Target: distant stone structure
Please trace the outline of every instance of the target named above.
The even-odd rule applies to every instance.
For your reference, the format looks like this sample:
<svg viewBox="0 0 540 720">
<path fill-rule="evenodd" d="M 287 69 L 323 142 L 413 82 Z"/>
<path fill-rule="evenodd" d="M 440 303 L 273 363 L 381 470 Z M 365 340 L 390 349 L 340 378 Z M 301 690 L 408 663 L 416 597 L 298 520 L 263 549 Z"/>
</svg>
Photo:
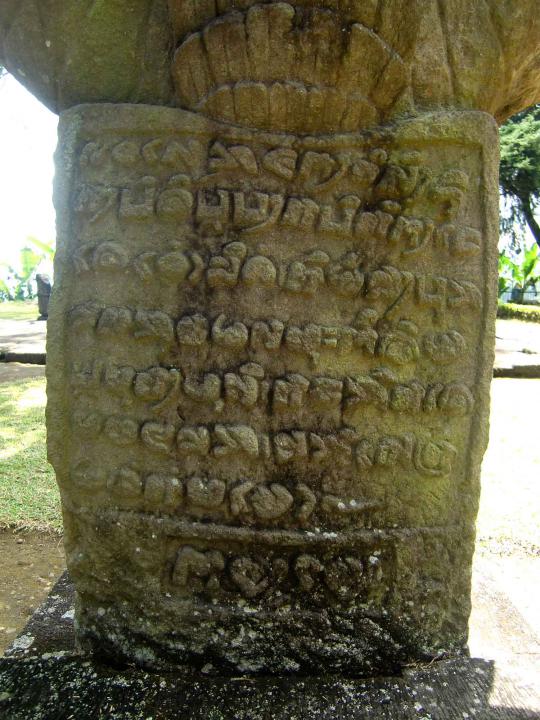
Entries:
<svg viewBox="0 0 540 720">
<path fill-rule="evenodd" d="M 38 320 L 48 320 L 48 315 L 49 303 L 52 287 L 50 279 L 48 275 L 39 272 L 36 276 L 37 291 L 39 315 Z"/>
<path fill-rule="evenodd" d="M 55 198 L 60 232 L 48 352 L 49 451 L 62 492 L 68 565 L 77 589 L 77 633 L 83 648 L 152 668 L 194 667 L 221 673 L 373 674 L 393 671 L 412 661 L 463 651 L 466 643 L 480 463 L 486 444 L 497 282 L 497 132 L 496 121 L 540 98 L 538 54 L 540 19 L 537 2 L 340 1 L 262 2 L 243 0 L 104 3 L 81 9 L 81 2 L 53 0 L 40 15 L 36 3 L 7 0 L 0 11 L 1 46 L 7 67 L 61 115 Z"/>
</svg>

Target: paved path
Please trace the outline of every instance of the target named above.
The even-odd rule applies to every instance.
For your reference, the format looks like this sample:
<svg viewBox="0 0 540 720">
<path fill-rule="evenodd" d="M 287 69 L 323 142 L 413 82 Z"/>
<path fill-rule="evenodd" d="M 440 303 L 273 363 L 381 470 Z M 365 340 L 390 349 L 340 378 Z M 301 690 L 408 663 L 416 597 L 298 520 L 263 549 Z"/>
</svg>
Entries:
<svg viewBox="0 0 540 720">
<path fill-rule="evenodd" d="M 46 339 L 47 323 L 43 321 L 13 320 L 0 320 L 0 354 L 9 353 L 16 353 L 17 355 L 40 354 L 45 353 L 45 343 Z"/>
<path fill-rule="evenodd" d="M 495 372 L 501 374 L 499 370 L 504 369 L 506 375 L 511 375 L 513 369 L 516 376 L 528 374 L 518 371 L 530 369 L 532 377 L 540 377 L 540 323 L 534 323 L 517 320 L 508 320 L 498 319 L 496 327 L 496 347 Z"/>
<path fill-rule="evenodd" d="M 536 702 L 529 710 L 540 710 L 540 621 L 537 598 L 540 581 L 540 557 L 523 555 L 499 556 L 477 549 L 473 571 L 472 611 L 469 626 L 469 648 L 472 657 L 478 657 L 494 662 L 497 669 L 513 679 L 517 687 L 537 688 Z"/>
</svg>

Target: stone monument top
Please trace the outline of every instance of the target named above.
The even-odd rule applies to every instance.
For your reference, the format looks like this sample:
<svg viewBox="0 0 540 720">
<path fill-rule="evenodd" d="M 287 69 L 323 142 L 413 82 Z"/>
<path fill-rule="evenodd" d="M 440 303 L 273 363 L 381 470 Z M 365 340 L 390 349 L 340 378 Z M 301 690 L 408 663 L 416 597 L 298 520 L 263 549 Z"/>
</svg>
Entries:
<svg viewBox="0 0 540 720">
<path fill-rule="evenodd" d="M 290 2 L 260 2 L 256 0 L 97 0 L 2 0 L 0 11 L 0 56 L 10 72 L 56 113 L 79 103 L 106 102 L 179 106 L 230 119 L 227 96 L 235 84 L 246 82 L 268 87 L 268 83 L 295 81 L 299 95 L 308 88 L 327 87 L 326 97 L 313 98 L 310 107 L 319 109 L 327 103 L 342 102 L 347 91 L 357 95 L 357 110 L 365 123 L 400 113 L 451 108 L 486 111 L 500 121 L 540 99 L 540 16 L 538 0 L 294 0 Z M 260 100 L 261 87 L 239 88 L 240 95 Z M 330 91 L 333 86 L 339 87 L 337 96 Z"/>
</svg>

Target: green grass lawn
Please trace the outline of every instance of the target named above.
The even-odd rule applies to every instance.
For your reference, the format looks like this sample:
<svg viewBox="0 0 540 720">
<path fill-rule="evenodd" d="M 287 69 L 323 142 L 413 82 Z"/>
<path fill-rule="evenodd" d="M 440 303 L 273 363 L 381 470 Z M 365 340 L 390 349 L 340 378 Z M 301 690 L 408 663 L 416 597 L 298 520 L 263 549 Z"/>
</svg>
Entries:
<svg viewBox="0 0 540 720">
<path fill-rule="evenodd" d="M 35 320 L 38 318 L 39 314 L 37 301 L 5 301 L 0 303 L 0 320 Z"/>
<path fill-rule="evenodd" d="M 60 502 L 53 471 L 46 459 L 45 406 L 46 398 L 44 377 L 0 384 L 0 526 L 10 526 L 61 530 Z"/>
</svg>

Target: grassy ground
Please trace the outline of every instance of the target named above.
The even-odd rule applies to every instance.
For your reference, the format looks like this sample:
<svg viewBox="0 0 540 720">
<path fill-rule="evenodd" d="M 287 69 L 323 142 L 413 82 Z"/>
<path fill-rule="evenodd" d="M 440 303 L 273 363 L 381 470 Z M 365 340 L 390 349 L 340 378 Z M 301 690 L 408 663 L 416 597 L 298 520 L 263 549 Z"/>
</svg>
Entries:
<svg viewBox="0 0 540 720">
<path fill-rule="evenodd" d="M 39 315 L 37 301 L 5 301 L 0 303 L 0 320 L 36 320 Z"/>
<path fill-rule="evenodd" d="M 0 527 L 9 525 L 33 528 L 51 528 L 57 530 L 61 528 L 59 497 L 52 469 L 46 460 L 45 435 L 45 382 L 42 378 L 0 384 Z"/>
<path fill-rule="evenodd" d="M 524 321 L 540 323 L 540 306 L 534 305 L 524 305 L 512 303 L 503 303 L 499 301 L 497 313 L 497 317 L 504 319 L 515 319 Z"/>
</svg>

